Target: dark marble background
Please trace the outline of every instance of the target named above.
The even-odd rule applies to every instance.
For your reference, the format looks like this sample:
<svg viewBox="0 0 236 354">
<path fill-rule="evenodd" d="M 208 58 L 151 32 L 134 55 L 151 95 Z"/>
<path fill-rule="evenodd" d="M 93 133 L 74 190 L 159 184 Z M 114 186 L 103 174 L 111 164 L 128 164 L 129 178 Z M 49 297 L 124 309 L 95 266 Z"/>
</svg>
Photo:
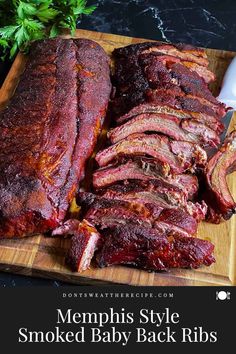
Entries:
<svg viewBox="0 0 236 354">
<path fill-rule="evenodd" d="M 236 0 L 134 0 L 101 0 L 99 1 L 89 1 L 89 3 L 98 5 L 98 9 L 89 17 L 83 19 L 80 24 L 80 28 L 91 29 L 96 31 L 121 34 L 134 37 L 141 37 L 166 41 L 171 42 L 183 42 L 193 44 L 199 46 L 229 50 L 236 50 Z"/>
<path fill-rule="evenodd" d="M 96 1 L 90 0 L 88 4 L 97 4 L 98 8 L 91 16 L 85 17 L 78 22 L 78 27 L 91 30 L 137 37 L 161 40 L 169 42 L 183 42 L 192 44 L 198 46 L 236 51 L 236 0 L 139 0 L 101 0 Z M 0 272 L 0 286 L 25 286 L 38 285 L 63 286 L 61 282 L 24 277 Z M 0 80 L 3 80 L 9 68 L 9 64 L 5 64 L 0 67 Z"/>
</svg>

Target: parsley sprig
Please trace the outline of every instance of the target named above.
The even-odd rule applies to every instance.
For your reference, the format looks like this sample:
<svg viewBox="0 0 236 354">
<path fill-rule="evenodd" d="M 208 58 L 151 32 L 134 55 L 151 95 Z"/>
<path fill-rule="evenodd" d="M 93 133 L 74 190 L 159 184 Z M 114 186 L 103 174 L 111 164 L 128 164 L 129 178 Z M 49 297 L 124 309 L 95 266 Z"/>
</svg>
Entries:
<svg viewBox="0 0 236 354">
<path fill-rule="evenodd" d="M 26 51 L 31 41 L 39 39 L 56 37 L 62 33 L 63 29 L 69 29 L 72 35 L 73 35 L 76 29 L 76 25 L 78 18 L 82 15 L 90 15 L 96 8 L 96 6 L 87 6 L 87 1 L 83 0 L 0 0 L 0 19 L 1 23 L 0 34 L 0 45 L 3 54 L 2 56 L 3 60 L 7 56 L 9 56 L 11 60 L 19 50 Z"/>
</svg>

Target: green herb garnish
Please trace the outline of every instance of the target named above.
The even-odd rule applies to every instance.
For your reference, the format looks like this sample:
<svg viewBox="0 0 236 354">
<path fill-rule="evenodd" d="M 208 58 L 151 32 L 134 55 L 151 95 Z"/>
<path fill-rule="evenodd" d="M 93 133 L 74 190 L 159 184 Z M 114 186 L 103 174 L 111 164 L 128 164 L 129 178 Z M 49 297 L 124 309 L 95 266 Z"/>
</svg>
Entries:
<svg viewBox="0 0 236 354">
<path fill-rule="evenodd" d="M 10 0 L 0 0 L 0 19 L 1 23 L 0 34 L 0 45 L 3 54 L 2 59 L 8 56 L 12 59 L 19 50 L 26 51 L 31 41 L 39 39 L 56 37 L 62 33 L 63 29 L 69 29 L 72 36 L 76 29 L 76 22 L 81 15 L 90 15 L 96 8 L 96 6 L 87 6 L 87 1 L 83 0 Z"/>
</svg>

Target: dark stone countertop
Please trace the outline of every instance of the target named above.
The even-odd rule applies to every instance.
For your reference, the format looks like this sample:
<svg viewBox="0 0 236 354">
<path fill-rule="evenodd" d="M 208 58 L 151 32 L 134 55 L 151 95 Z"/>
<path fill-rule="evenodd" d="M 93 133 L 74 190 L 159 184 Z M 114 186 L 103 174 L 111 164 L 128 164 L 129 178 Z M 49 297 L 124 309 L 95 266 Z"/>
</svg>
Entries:
<svg viewBox="0 0 236 354">
<path fill-rule="evenodd" d="M 182 42 L 204 47 L 215 48 L 236 51 L 236 0 L 142 0 L 100 0 L 96 1 L 90 0 L 87 4 L 97 4 L 98 8 L 91 16 L 83 18 L 78 24 L 79 28 L 103 32 L 167 41 L 168 42 Z M 47 285 L 56 287 L 65 284 L 60 282 L 26 277 L 4 273 L 0 272 L 0 286 L 18 286 Z M 3 80 L 6 73 L 9 68 L 9 64 L 0 68 L 0 79 Z"/>
</svg>

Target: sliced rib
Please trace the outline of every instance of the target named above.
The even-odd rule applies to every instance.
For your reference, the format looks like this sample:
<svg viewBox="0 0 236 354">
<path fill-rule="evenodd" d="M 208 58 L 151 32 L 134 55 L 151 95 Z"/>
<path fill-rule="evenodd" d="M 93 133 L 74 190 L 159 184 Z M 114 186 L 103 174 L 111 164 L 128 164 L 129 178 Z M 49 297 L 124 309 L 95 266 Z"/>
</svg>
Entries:
<svg viewBox="0 0 236 354">
<path fill-rule="evenodd" d="M 96 156 L 96 160 L 100 167 L 106 166 L 114 160 L 119 156 L 136 155 L 146 155 L 151 156 L 155 159 L 164 163 L 168 163 L 173 170 L 178 173 L 181 173 L 183 170 L 178 160 L 171 151 L 168 140 L 163 137 L 156 135 L 135 134 L 130 136 L 124 140 L 117 143 L 100 152 Z"/>
<path fill-rule="evenodd" d="M 150 135 L 140 134 L 134 134 L 98 153 L 96 159 L 100 167 L 106 166 L 118 157 L 120 156 L 141 155 L 147 155 L 151 156 L 158 161 L 169 164 L 170 168 L 176 173 L 181 173 L 187 169 L 200 165 L 204 165 L 207 159 L 206 154 L 202 148 L 196 144 L 184 142 L 184 150 L 182 142 L 172 142 L 170 143 L 166 137 L 162 137 L 154 134 Z M 178 148 L 176 143 L 180 143 Z M 178 159 L 175 155 L 174 154 L 178 155 Z"/>
<path fill-rule="evenodd" d="M 208 126 L 213 129 L 218 133 L 222 133 L 224 126 L 218 119 L 213 116 L 210 116 L 203 113 L 198 113 L 185 110 L 181 109 L 176 109 L 161 103 L 145 103 L 137 106 L 133 108 L 126 114 L 117 118 L 116 121 L 118 124 L 122 124 L 133 118 L 142 114 L 149 114 L 153 113 L 162 114 L 166 114 L 174 116 L 180 119 L 190 119 L 192 118 L 198 121 L 203 122 Z"/>
<path fill-rule="evenodd" d="M 53 231 L 53 235 L 61 235 L 65 236 L 70 235 L 72 236 L 71 240 L 71 244 L 69 249 L 67 253 L 65 261 L 70 266 L 73 271 L 80 272 L 87 270 L 90 266 L 90 264 L 95 252 L 97 249 L 101 240 L 101 236 L 94 226 L 86 220 L 81 221 L 72 219 L 67 221 L 64 225 Z"/>
<path fill-rule="evenodd" d="M 184 44 L 177 44 L 175 45 L 167 43 L 155 42 L 146 42 L 144 43 L 133 44 L 122 48 L 115 49 L 113 53 L 116 58 L 126 58 L 135 55 L 140 56 L 138 55 L 149 53 L 147 54 L 154 53 L 161 53 L 173 56 L 188 61 L 195 62 L 200 65 L 207 67 L 209 63 L 206 54 L 203 49 Z"/>
<path fill-rule="evenodd" d="M 193 62 L 187 61 L 182 61 L 181 64 L 188 68 L 191 71 L 196 72 L 199 76 L 203 78 L 205 82 L 209 84 L 209 83 L 214 81 L 215 80 L 215 76 L 214 73 L 213 73 L 205 67 L 201 65 L 197 64 Z"/>
<path fill-rule="evenodd" d="M 117 165 L 98 169 L 93 174 L 93 184 L 94 188 L 101 188 L 112 184 L 116 182 L 131 179 L 137 179 L 146 180 L 163 177 L 169 175 L 169 166 L 165 164 L 157 163 L 154 159 L 150 158 L 141 157 L 137 157 L 133 159 L 123 159 L 119 160 Z"/>
<path fill-rule="evenodd" d="M 139 210 L 137 212 L 133 207 L 132 209 L 129 202 L 121 204 L 120 201 L 114 200 L 112 204 L 111 201 L 103 199 L 103 204 L 97 202 L 90 208 L 85 217 L 90 222 L 98 227 L 102 230 L 109 227 L 113 227 L 121 225 L 124 226 L 129 223 L 133 223 L 139 225 L 139 224 L 148 227 L 150 227 L 152 223 L 148 215 L 142 215 L 147 213 L 144 213 Z"/>
<path fill-rule="evenodd" d="M 191 98 L 198 99 L 202 105 L 208 106 L 221 117 L 225 114 L 224 105 L 221 103 L 213 96 L 206 83 L 196 72 L 193 72 L 183 65 L 175 62 L 164 62 L 157 57 L 153 56 L 147 56 L 140 59 L 140 64 L 143 68 L 144 75 L 148 80 L 150 88 L 157 90 L 157 96 L 159 96 L 161 91 L 164 95 L 177 96 L 181 96 L 185 98 Z"/>
<path fill-rule="evenodd" d="M 190 215 L 179 208 L 180 209 L 165 208 L 167 209 L 163 209 L 156 221 L 155 224 L 157 226 L 162 223 L 164 223 L 171 229 L 173 224 L 176 228 L 177 228 L 182 231 L 183 230 L 189 234 L 187 235 L 195 235 L 197 231 L 197 222 L 195 218 Z M 179 233 L 181 234 L 180 230 Z"/>
<path fill-rule="evenodd" d="M 102 168 L 94 172 L 93 177 L 93 186 L 97 189 L 106 187 L 120 181 L 135 180 L 141 180 L 145 181 L 153 179 L 161 180 L 176 186 L 180 188 L 185 192 L 189 199 L 192 199 L 198 190 L 198 181 L 196 176 L 186 174 L 174 175 L 168 175 L 168 169 L 167 172 L 165 166 L 155 162 L 155 160 L 146 158 L 140 158 L 133 160 L 129 160 L 116 166 L 111 166 L 106 168 Z"/>
<path fill-rule="evenodd" d="M 123 125 L 113 129 L 112 128 L 108 134 L 108 137 L 113 144 L 127 137 L 132 134 L 136 133 L 153 132 L 161 133 L 166 135 L 176 140 L 188 141 L 193 142 L 199 143 L 199 139 L 193 134 L 186 133 L 184 130 L 179 127 L 179 122 L 177 118 L 173 116 L 169 115 L 159 114 L 142 114 L 130 120 Z"/>
<path fill-rule="evenodd" d="M 115 189 L 106 191 L 102 196 L 94 196 L 92 203 L 91 200 L 90 193 L 83 192 L 79 194 L 78 204 L 87 209 L 84 216 L 86 220 L 90 222 L 101 230 L 110 227 L 125 225 L 130 222 L 149 226 L 156 224 L 158 222 L 165 223 L 165 227 L 169 226 L 170 229 L 177 230 L 184 235 L 194 235 L 197 230 L 197 220 L 187 212 L 185 207 L 183 195 L 174 195 L 174 193 L 169 192 L 168 197 L 165 193 L 141 190 L 136 192 L 124 192 L 124 187 L 120 186 L 120 191 Z M 177 199 L 182 197 L 182 201 Z"/>
<path fill-rule="evenodd" d="M 189 215 L 194 217 L 195 227 L 196 225 L 195 219 L 199 221 L 204 219 L 206 214 L 206 209 L 200 204 L 196 205 L 193 203 L 188 201 L 186 194 L 183 190 L 175 186 L 155 180 L 151 180 L 149 181 L 133 181 L 123 185 L 113 185 L 99 191 L 99 195 L 106 199 L 126 201 L 144 206 L 150 211 L 151 217 L 155 219 L 159 218 L 161 212 L 165 209 L 181 210 L 181 212 L 188 220 Z"/>
<path fill-rule="evenodd" d="M 148 52 L 148 53 L 141 54 L 141 56 L 140 57 L 154 55 L 158 61 L 160 61 L 167 65 L 170 63 L 178 63 L 184 66 L 190 70 L 191 71 L 196 73 L 207 83 L 209 83 L 215 80 L 215 75 L 206 67 L 190 61 L 184 60 L 175 56 L 170 55 L 158 52 L 151 52 L 153 53 Z"/>
<path fill-rule="evenodd" d="M 178 63 L 174 63 L 170 65 L 169 66 L 169 67 L 174 78 L 178 80 L 179 85 L 184 92 L 191 95 L 201 97 L 211 102 L 217 106 L 223 106 L 212 94 L 208 87 L 208 86 L 204 81 L 196 72 L 192 72 L 186 67 Z"/>
<path fill-rule="evenodd" d="M 228 188 L 226 178 L 227 174 L 233 172 L 236 166 L 236 131 L 233 131 L 225 140 L 225 141 L 219 150 L 210 160 L 207 165 L 205 172 L 205 176 L 206 184 L 207 189 L 205 195 L 206 201 L 215 213 L 213 212 L 214 217 L 210 219 L 215 219 L 215 221 L 219 221 L 221 216 L 222 217 L 227 220 L 236 212 L 236 204 Z M 217 213 L 220 217 L 216 218 Z"/>
<path fill-rule="evenodd" d="M 146 100 L 151 103 L 163 105 L 171 107 L 176 109 L 193 112 L 206 114 L 208 116 L 212 116 L 218 119 L 224 116 L 226 112 L 225 109 L 220 106 L 219 107 L 220 114 L 212 104 L 201 98 L 191 95 L 183 95 L 176 93 L 171 89 L 165 90 L 167 89 L 157 89 L 153 90 L 149 89 L 145 93 Z"/>
<path fill-rule="evenodd" d="M 196 48 L 197 49 L 187 50 L 181 50 L 176 47 L 173 45 L 165 44 L 161 45 L 157 45 L 154 43 L 150 48 L 142 51 L 141 54 L 156 53 L 161 53 L 173 56 L 181 59 L 182 60 L 189 61 L 197 64 L 203 66 L 207 67 L 209 63 L 208 62 L 206 55 L 201 52 L 202 54 L 201 56 L 195 55 L 198 53 L 199 55 L 200 51 Z"/>
<path fill-rule="evenodd" d="M 124 225 L 128 222 L 138 223 L 138 224 L 142 223 L 147 226 L 147 225 L 151 226 L 152 220 L 148 217 L 150 217 L 150 213 L 148 209 L 144 207 L 137 208 L 137 205 L 124 201 L 108 199 L 86 192 L 80 192 L 77 197 L 77 203 L 83 208 L 85 219 L 101 229 L 113 226 L 120 225 Z"/>
<path fill-rule="evenodd" d="M 116 264 L 127 264 L 154 271 L 163 270 L 179 267 L 184 268 L 197 268 L 202 265 L 211 265 L 215 260 L 213 254 L 214 247 L 210 242 L 190 237 L 186 237 L 170 230 L 169 232 L 162 231 L 161 228 L 153 229 L 143 227 L 135 225 L 128 225 L 126 226 L 107 230 L 104 244 L 97 254 L 96 260 L 100 268 Z"/>
</svg>

